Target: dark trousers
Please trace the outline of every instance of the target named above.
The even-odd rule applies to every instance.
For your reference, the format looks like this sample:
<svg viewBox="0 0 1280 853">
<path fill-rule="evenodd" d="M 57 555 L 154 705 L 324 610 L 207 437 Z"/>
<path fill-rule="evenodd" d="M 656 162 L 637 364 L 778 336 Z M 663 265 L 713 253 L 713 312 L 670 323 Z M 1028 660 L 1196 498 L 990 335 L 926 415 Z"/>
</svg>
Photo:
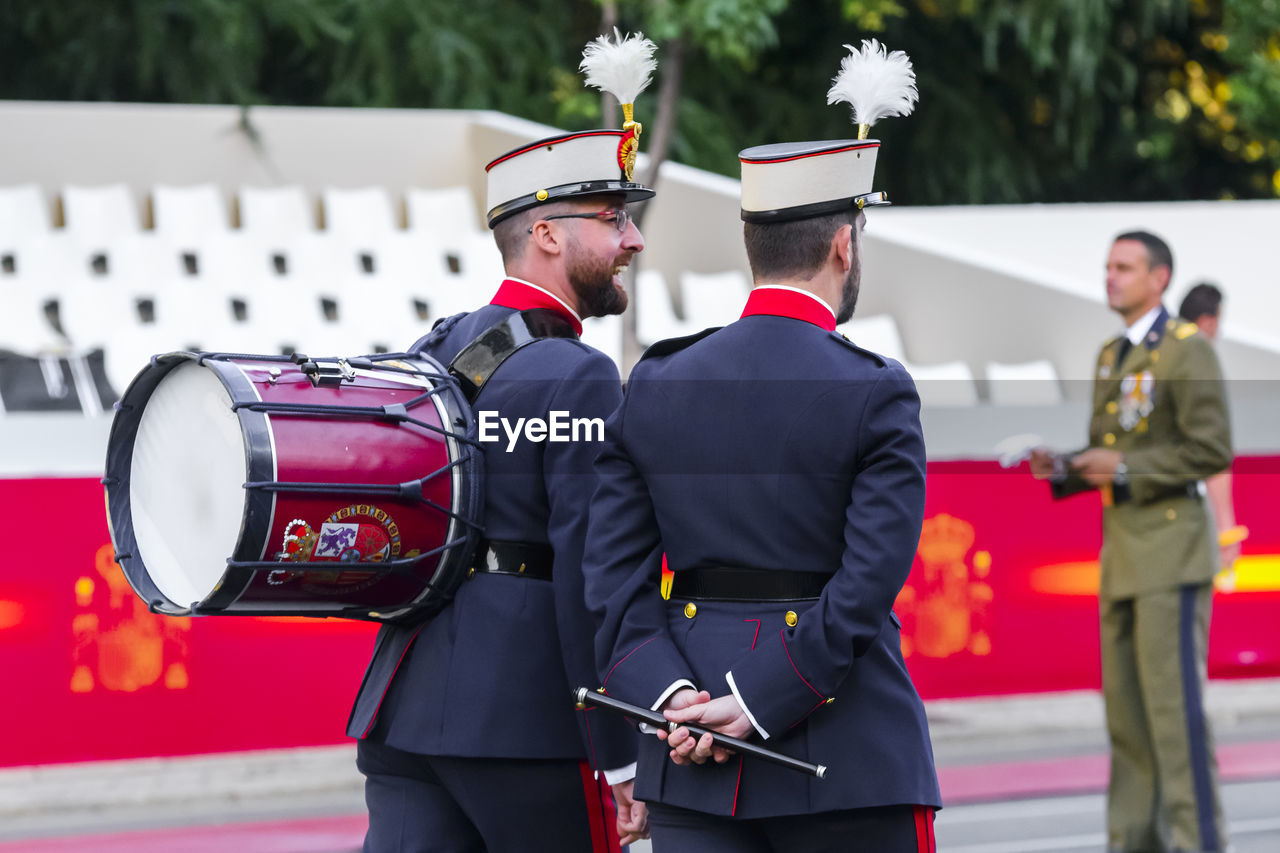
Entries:
<svg viewBox="0 0 1280 853">
<path fill-rule="evenodd" d="M 707 814 L 659 803 L 649 803 L 649 821 L 655 853 L 780 853 L 785 850 L 813 853 L 936 853 L 933 831 L 933 808 L 904 805 L 752 819 L 740 819 Z"/>
<path fill-rule="evenodd" d="M 608 786 L 577 761 L 438 757 L 406 752 L 368 739 L 357 742 L 357 766 L 366 778 L 365 791 L 370 823 L 363 850 L 367 853 L 528 853 L 571 851 L 575 853 L 618 853 L 614 805 Z"/>
</svg>

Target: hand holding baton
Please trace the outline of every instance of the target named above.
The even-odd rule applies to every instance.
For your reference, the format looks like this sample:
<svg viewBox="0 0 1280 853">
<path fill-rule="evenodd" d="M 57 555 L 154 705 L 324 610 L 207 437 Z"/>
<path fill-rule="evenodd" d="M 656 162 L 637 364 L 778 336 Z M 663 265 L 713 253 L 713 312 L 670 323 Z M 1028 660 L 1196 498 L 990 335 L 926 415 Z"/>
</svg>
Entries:
<svg viewBox="0 0 1280 853">
<path fill-rule="evenodd" d="M 711 734 L 715 745 L 814 776 L 819 779 L 824 779 L 827 770 L 825 766 L 808 763 L 746 741 L 719 733 L 699 726 L 667 720 L 661 712 L 653 711 L 618 700 L 603 694 L 581 687 L 574 691 L 575 701 L 579 711 L 591 706 L 636 719 L 670 733 L 681 727 L 687 728 L 698 739 L 705 734 Z"/>
</svg>

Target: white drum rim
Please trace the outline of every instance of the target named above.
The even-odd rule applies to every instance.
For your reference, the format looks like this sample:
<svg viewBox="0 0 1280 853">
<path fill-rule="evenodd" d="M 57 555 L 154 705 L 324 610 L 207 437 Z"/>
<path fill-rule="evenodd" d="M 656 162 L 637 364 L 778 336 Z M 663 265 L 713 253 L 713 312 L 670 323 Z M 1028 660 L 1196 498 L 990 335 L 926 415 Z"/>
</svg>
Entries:
<svg viewBox="0 0 1280 853">
<path fill-rule="evenodd" d="M 226 560 L 236 552 L 242 538 L 247 496 L 243 485 L 248 477 L 248 451 L 238 415 L 232 408 L 233 398 L 219 372 L 211 366 L 189 358 L 162 376 L 143 406 L 133 444 L 129 485 L 129 503 L 137 554 L 149 578 L 163 596 L 179 608 L 190 608 L 203 602 L 220 586 L 227 571 Z"/>
</svg>

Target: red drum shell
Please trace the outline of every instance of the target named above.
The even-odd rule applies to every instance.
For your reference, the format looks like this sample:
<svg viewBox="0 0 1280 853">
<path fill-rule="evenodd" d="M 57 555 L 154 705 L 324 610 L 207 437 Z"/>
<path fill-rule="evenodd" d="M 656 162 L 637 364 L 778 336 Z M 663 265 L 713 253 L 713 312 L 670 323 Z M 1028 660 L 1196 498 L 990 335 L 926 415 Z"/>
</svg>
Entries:
<svg viewBox="0 0 1280 853">
<path fill-rule="evenodd" d="M 156 358 L 126 390 L 109 442 L 106 486 L 109 517 L 118 558 L 135 590 L 157 611 L 169 613 L 338 616 L 378 620 L 424 617 L 445 604 L 464 576 L 477 536 L 479 457 L 465 437 L 471 427 L 471 410 L 441 365 L 422 355 L 374 356 L 318 365 L 272 356 L 218 356 L 178 353 Z M 178 455 L 182 446 L 165 432 L 184 427 L 183 393 L 191 394 L 190 430 L 199 433 L 209 394 L 193 389 L 213 384 L 191 374 L 195 367 L 215 373 L 239 422 L 247 480 L 239 494 L 230 494 L 226 472 L 219 483 L 171 483 L 164 459 Z M 179 507 L 183 500 L 239 506 L 241 521 L 233 553 L 215 554 L 180 548 L 188 532 L 169 528 L 199 528 L 199 507 Z M 162 419 L 149 423 L 147 407 L 176 395 Z M 214 541 L 230 540 L 225 529 Z M 157 525 L 156 517 L 179 521 Z"/>
</svg>

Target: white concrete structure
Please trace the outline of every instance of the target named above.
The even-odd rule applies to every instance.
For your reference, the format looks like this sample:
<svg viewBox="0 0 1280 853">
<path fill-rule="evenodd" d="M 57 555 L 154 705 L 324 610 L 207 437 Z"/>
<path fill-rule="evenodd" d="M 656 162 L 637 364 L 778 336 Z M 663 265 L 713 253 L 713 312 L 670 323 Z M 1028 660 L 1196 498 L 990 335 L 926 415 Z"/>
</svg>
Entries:
<svg viewBox="0 0 1280 853">
<path fill-rule="evenodd" d="M 121 385 L 153 348 L 270 349 L 289 346 L 315 351 L 403 348 L 440 317 L 487 299 L 502 268 L 483 223 L 485 163 L 509 149 L 559 130 L 490 112 L 233 107 L 0 102 L 0 332 L 2 345 L 33 353 L 104 345 L 115 384 Z M 1220 350 L 1226 372 L 1233 382 L 1238 444 L 1243 447 L 1280 448 L 1263 414 L 1280 367 L 1280 296 L 1269 234 L 1280 232 L 1280 202 L 1194 202 L 1190 203 L 910 208 L 878 208 L 869 212 L 858 320 L 846 328 L 856 343 L 862 328 L 872 350 L 893 339 L 895 353 L 920 378 L 930 449 L 935 456 L 987 454 L 999 437 L 1040 431 L 1050 443 L 1080 444 L 1093 360 L 1100 342 L 1120 329 L 1103 298 L 1103 264 L 1112 236 L 1139 227 L 1163 234 L 1174 248 L 1176 268 L 1168 305 L 1172 310 L 1190 283 L 1209 278 L 1228 296 Z M 639 310 L 642 343 L 734 318 L 749 277 L 742 245 L 737 181 L 669 162 L 645 220 Z M 0 471 L 75 468 L 63 452 L 31 450 L 46 461 L 23 467 L 8 441 Z M 590 340 L 620 359 L 619 321 L 592 323 Z M 9 413 L 0 430 L 19 429 L 27 440 L 40 433 L 25 416 Z M 50 325 L 49 304 L 58 304 L 64 337 Z M 1024 377 L 1005 390 L 990 386 L 1002 376 Z M 725 287 L 724 305 L 715 304 L 716 282 Z"/>
</svg>

